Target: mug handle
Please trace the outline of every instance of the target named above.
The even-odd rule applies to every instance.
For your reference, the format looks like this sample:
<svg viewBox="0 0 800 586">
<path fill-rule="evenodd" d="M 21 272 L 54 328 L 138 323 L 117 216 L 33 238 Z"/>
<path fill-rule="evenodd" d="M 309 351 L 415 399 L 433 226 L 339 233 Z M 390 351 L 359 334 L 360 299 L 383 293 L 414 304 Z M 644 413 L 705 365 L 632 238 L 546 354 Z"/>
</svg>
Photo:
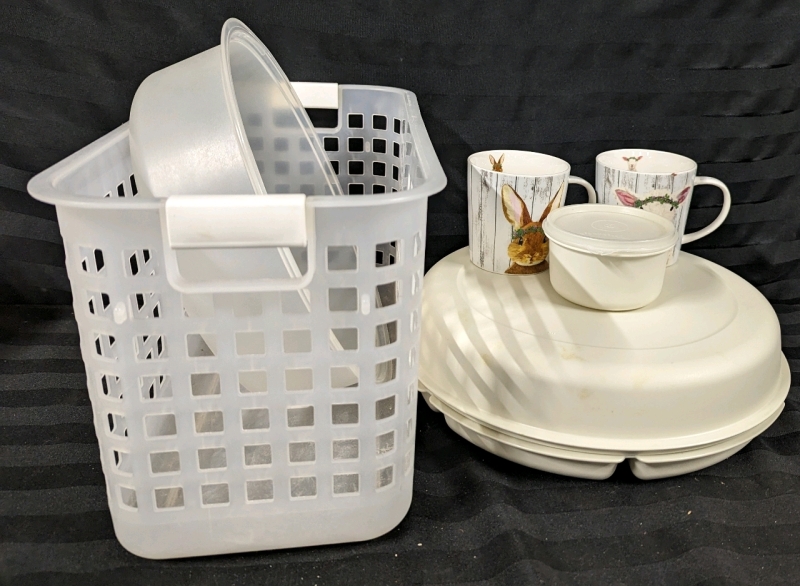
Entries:
<svg viewBox="0 0 800 586">
<path fill-rule="evenodd" d="M 730 210 L 731 204 L 730 192 L 725 184 L 719 180 L 711 177 L 697 176 L 694 181 L 694 186 L 701 185 L 712 185 L 717 187 L 722 191 L 723 197 L 723 203 L 721 211 L 715 220 L 710 224 L 704 228 L 690 234 L 684 234 L 680 243 L 684 244 L 695 241 L 708 235 L 717 229 L 726 219 Z"/>
<path fill-rule="evenodd" d="M 597 199 L 595 190 L 593 186 L 588 182 L 579 177 L 570 175 L 568 178 L 568 183 L 573 184 L 577 184 L 582 186 L 586 189 L 588 196 L 588 203 L 596 203 Z"/>
</svg>

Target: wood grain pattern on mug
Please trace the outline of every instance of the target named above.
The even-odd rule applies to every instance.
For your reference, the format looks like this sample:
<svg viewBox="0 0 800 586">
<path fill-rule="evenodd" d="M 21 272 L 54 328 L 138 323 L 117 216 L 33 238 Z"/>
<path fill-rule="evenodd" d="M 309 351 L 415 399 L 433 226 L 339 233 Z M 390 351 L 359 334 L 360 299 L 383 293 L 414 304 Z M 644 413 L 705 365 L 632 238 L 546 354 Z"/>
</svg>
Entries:
<svg viewBox="0 0 800 586">
<path fill-rule="evenodd" d="M 514 274 L 531 274 L 546 270 L 546 237 L 535 228 L 544 220 L 545 211 L 561 205 L 569 176 L 568 172 L 555 175 L 531 177 L 513 175 L 486 170 L 470 166 L 468 181 L 470 216 L 470 252 L 472 262 L 483 269 L 494 272 Z M 504 207 L 504 188 L 506 203 Z"/>
</svg>

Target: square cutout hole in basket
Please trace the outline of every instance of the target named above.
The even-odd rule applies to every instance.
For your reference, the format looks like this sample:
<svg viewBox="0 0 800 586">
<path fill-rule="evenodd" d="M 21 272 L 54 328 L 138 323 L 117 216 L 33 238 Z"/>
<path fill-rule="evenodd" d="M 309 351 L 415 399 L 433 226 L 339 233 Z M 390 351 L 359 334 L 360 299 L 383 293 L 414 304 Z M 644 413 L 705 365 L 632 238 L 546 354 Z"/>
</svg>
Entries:
<svg viewBox="0 0 800 586">
<path fill-rule="evenodd" d="M 151 470 L 153 474 L 179 473 L 181 468 L 179 451 L 167 451 L 165 452 L 153 452 L 149 454 Z"/>
<path fill-rule="evenodd" d="M 365 195 L 365 183 L 348 183 L 348 194 L 353 195 Z"/>
<path fill-rule="evenodd" d="M 394 466 L 391 465 L 380 469 L 376 472 L 376 488 L 380 489 L 390 485 L 393 483 L 393 478 Z"/>
<path fill-rule="evenodd" d="M 268 444 L 259 444 L 255 445 L 244 445 L 244 460 L 245 466 L 251 467 L 262 466 L 266 466 L 272 464 L 271 446 Z"/>
<path fill-rule="evenodd" d="M 229 488 L 227 484 L 222 483 L 201 485 L 201 491 L 202 503 L 207 506 L 216 505 L 225 505 L 229 503 Z"/>
<path fill-rule="evenodd" d="M 335 366 L 331 367 L 331 388 L 335 389 L 348 388 L 357 388 L 359 385 L 359 368 L 355 365 L 349 365 L 345 366 Z"/>
<path fill-rule="evenodd" d="M 378 130 L 387 130 L 387 118 L 385 115 L 375 114 L 372 117 L 372 125 L 373 129 Z"/>
<path fill-rule="evenodd" d="M 313 389 L 313 371 L 309 368 L 292 368 L 285 370 L 285 382 L 287 391 L 307 391 Z"/>
<path fill-rule="evenodd" d="M 107 428 L 109 433 L 114 436 L 121 437 L 127 437 L 128 435 L 127 423 L 126 419 L 123 415 L 114 413 L 107 413 Z"/>
<path fill-rule="evenodd" d="M 179 508 L 184 506 L 184 495 L 182 487 L 166 487 L 164 488 L 158 488 L 154 489 L 156 509 Z"/>
<path fill-rule="evenodd" d="M 356 311 L 358 307 L 358 295 L 357 288 L 353 287 L 351 288 L 328 288 L 329 311 Z"/>
<path fill-rule="evenodd" d="M 333 475 L 333 492 L 338 495 L 347 494 L 358 494 L 359 490 L 359 474 L 355 473 L 351 473 L 347 474 L 337 474 Z"/>
<path fill-rule="evenodd" d="M 391 242 L 380 243 L 376 245 L 375 260 L 375 267 L 384 267 L 396 264 L 397 260 L 397 241 L 389 241 Z"/>
<path fill-rule="evenodd" d="M 270 501 L 274 499 L 273 481 L 269 479 L 265 479 L 263 480 L 250 480 L 246 482 L 246 490 L 247 500 L 252 502 L 263 501 Z"/>
<path fill-rule="evenodd" d="M 267 393 L 267 375 L 266 371 L 240 371 L 238 374 L 239 392 L 243 394 L 252 393 Z"/>
<path fill-rule="evenodd" d="M 91 315 L 104 316 L 109 315 L 110 298 L 108 294 L 104 292 L 86 291 L 88 297 L 87 304 L 88 310 Z"/>
<path fill-rule="evenodd" d="M 387 150 L 387 140 L 383 139 L 376 138 L 372 140 L 373 153 L 386 154 Z"/>
<path fill-rule="evenodd" d="M 384 162 L 376 161 L 372 165 L 373 175 L 377 177 L 382 177 L 386 175 L 386 166 Z"/>
<path fill-rule="evenodd" d="M 238 332 L 235 334 L 237 355 L 262 355 L 266 353 L 264 335 L 262 332 Z"/>
<path fill-rule="evenodd" d="M 292 463 L 307 463 L 314 462 L 316 458 L 315 451 L 315 443 L 311 441 L 306 442 L 289 442 L 289 461 Z"/>
<path fill-rule="evenodd" d="M 273 142 L 275 152 L 285 152 L 289 151 L 289 142 L 288 138 L 284 137 L 276 137 Z"/>
<path fill-rule="evenodd" d="M 345 404 L 334 404 L 331 406 L 332 424 L 335 425 L 351 425 L 358 424 L 359 420 L 359 405 L 356 403 L 349 403 Z"/>
<path fill-rule="evenodd" d="M 364 139 L 359 137 L 351 137 L 347 139 L 348 152 L 364 152 Z"/>
<path fill-rule="evenodd" d="M 165 337 L 162 335 L 141 335 L 135 337 L 136 357 L 140 360 L 145 361 L 152 360 L 167 358 L 167 353 Z"/>
<path fill-rule="evenodd" d="M 114 469 L 117 473 L 128 476 L 132 475 L 133 470 L 132 467 L 132 459 L 130 453 L 120 450 L 112 450 L 112 457 L 114 465 Z"/>
<path fill-rule="evenodd" d="M 339 351 L 358 350 L 358 328 L 334 328 L 330 330 L 331 334 L 329 338 L 329 345 L 331 350 Z"/>
<path fill-rule="evenodd" d="M 151 438 L 173 436 L 177 435 L 177 429 L 175 416 L 171 413 L 165 413 L 145 416 L 145 427 L 146 435 Z"/>
<path fill-rule="evenodd" d="M 128 260 L 124 263 L 127 275 L 131 277 L 151 277 L 157 275 L 157 264 L 155 258 L 150 249 L 140 249 L 138 250 L 127 250 L 123 252 L 123 258 Z"/>
<path fill-rule="evenodd" d="M 96 355 L 104 358 L 117 360 L 117 353 L 116 338 L 113 336 L 105 334 L 100 334 L 95 336 L 94 342 Z"/>
<path fill-rule="evenodd" d="M 386 191 L 386 186 L 385 186 L 381 184 L 373 184 L 372 189 L 372 193 L 375 194 L 385 193 Z"/>
<path fill-rule="evenodd" d="M 138 502 L 135 490 L 129 487 L 119 486 L 120 496 L 120 503 L 124 506 L 133 509 L 138 509 Z"/>
<path fill-rule="evenodd" d="M 202 448 L 197 450 L 198 460 L 198 466 L 200 470 L 223 469 L 227 468 L 227 462 L 226 449 L 222 447 L 215 447 L 213 448 Z"/>
<path fill-rule="evenodd" d="M 173 395 L 170 376 L 166 375 L 153 375 L 140 377 L 140 387 L 142 399 L 147 401 L 149 400 L 170 399 Z"/>
<path fill-rule="evenodd" d="M 398 291 L 397 282 L 391 282 L 376 286 L 376 292 L 375 296 L 376 302 L 376 308 L 392 306 L 398 302 Z"/>
<path fill-rule="evenodd" d="M 352 176 L 360 175 L 364 175 L 365 166 L 363 161 L 355 160 L 349 160 L 348 163 L 348 174 Z"/>
<path fill-rule="evenodd" d="M 262 137 L 248 137 L 248 140 L 251 150 L 256 151 L 260 151 L 264 149 L 264 141 Z"/>
<path fill-rule="evenodd" d="M 327 246 L 327 267 L 329 271 L 357 270 L 357 248 L 354 246 Z"/>
<path fill-rule="evenodd" d="M 393 321 L 377 325 L 375 331 L 375 346 L 380 347 L 395 343 L 397 341 L 398 329 L 398 324 L 397 320 L 393 320 Z"/>
<path fill-rule="evenodd" d="M 375 414 L 376 420 L 382 420 L 393 416 L 396 411 L 396 394 L 376 401 L 375 404 Z"/>
<path fill-rule="evenodd" d="M 251 409 L 243 409 L 241 413 L 242 429 L 246 431 L 251 430 L 260 430 L 269 429 L 269 410 L 265 408 L 255 408 Z"/>
<path fill-rule="evenodd" d="M 339 149 L 339 141 L 338 137 L 332 136 L 328 136 L 323 139 L 324 146 L 324 150 L 328 152 L 337 152 Z"/>
<path fill-rule="evenodd" d="M 332 443 L 332 456 L 333 460 L 354 460 L 359 458 L 359 440 L 354 438 L 352 439 L 348 439 L 334 440 Z"/>
<path fill-rule="evenodd" d="M 192 395 L 196 397 L 219 395 L 221 391 L 220 382 L 220 377 L 218 373 L 195 373 L 190 376 L 191 390 Z"/>
<path fill-rule="evenodd" d="M 283 330 L 283 349 L 285 353 L 304 353 L 311 352 L 312 348 L 312 339 L 310 330 Z"/>
<path fill-rule="evenodd" d="M 392 359 L 377 364 L 375 365 L 375 383 L 380 384 L 385 383 L 395 379 L 397 374 L 397 363 L 396 359 Z"/>
<path fill-rule="evenodd" d="M 224 432 L 224 420 L 222 411 L 205 411 L 203 412 L 195 412 L 194 417 L 195 429 L 198 434 L 210 433 L 220 433 Z"/>
<path fill-rule="evenodd" d="M 217 339 L 215 334 L 207 333 L 209 334 L 188 334 L 186 338 L 187 342 L 187 353 L 190 358 L 201 358 L 214 357 L 215 353 L 213 349 L 217 348 Z"/>
<path fill-rule="evenodd" d="M 314 406 L 305 406 L 303 407 L 291 407 L 287 409 L 287 424 L 289 428 L 300 427 L 312 427 L 314 424 Z"/>
<path fill-rule="evenodd" d="M 290 479 L 290 494 L 292 498 L 308 498 L 315 497 L 317 493 L 317 484 L 316 477 L 312 476 L 307 477 L 294 477 Z"/>
<path fill-rule="evenodd" d="M 105 261 L 103 251 L 99 249 L 80 247 L 79 252 L 80 264 L 83 271 L 89 274 L 100 274 L 105 267 Z"/>
<path fill-rule="evenodd" d="M 395 446 L 395 432 L 392 431 L 376 436 L 376 455 L 381 456 L 389 453 L 393 451 Z"/>
<path fill-rule="evenodd" d="M 118 400 L 122 400 L 123 384 L 122 386 L 120 376 L 105 374 L 100 375 L 100 385 L 101 391 L 106 398 Z"/>
<path fill-rule="evenodd" d="M 363 128 L 364 123 L 364 119 L 363 114 L 357 113 L 348 114 L 348 128 L 354 128 L 358 129 Z"/>
</svg>

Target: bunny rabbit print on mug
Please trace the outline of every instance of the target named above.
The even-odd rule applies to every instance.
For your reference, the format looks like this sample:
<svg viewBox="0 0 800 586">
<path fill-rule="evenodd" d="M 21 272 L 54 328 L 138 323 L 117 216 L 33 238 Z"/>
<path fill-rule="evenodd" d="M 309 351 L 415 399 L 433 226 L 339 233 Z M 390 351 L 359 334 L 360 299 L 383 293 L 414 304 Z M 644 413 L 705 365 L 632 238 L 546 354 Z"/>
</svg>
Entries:
<svg viewBox="0 0 800 586">
<path fill-rule="evenodd" d="M 674 221 L 680 205 L 684 203 L 691 190 L 690 186 L 682 188 L 678 194 L 672 194 L 669 189 L 655 190 L 651 191 L 640 196 L 625 189 L 619 188 L 615 190 L 617 198 L 622 205 L 648 211 L 656 214 L 674 223 Z"/>
<path fill-rule="evenodd" d="M 470 256 L 475 265 L 490 272 L 520 275 L 537 274 L 547 269 L 548 243 L 540 224 L 551 211 L 564 205 L 568 183 L 579 183 L 587 189 L 590 203 L 595 201 L 594 188 L 586 181 L 569 175 L 570 167 L 566 161 L 545 154 L 511 150 L 474 153 L 469 159 L 468 188 Z"/>
<path fill-rule="evenodd" d="M 730 208 L 730 194 L 725 184 L 714 178 L 697 176 L 697 163 L 683 155 L 645 149 L 619 149 L 599 154 L 596 159 L 596 185 L 599 203 L 637 208 L 653 213 L 673 223 L 679 235 L 668 264 L 677 262 L 681 245 L 702 238 L 717 229 L 725 219 Z M 723 204 L 716 219 L 706 227 L 696 232 L 684 234 L 694 185 L 714 185 L 722 191 Z"/>
<path fill-rule="evenodd" d="M 512 225 L 514 230 L 507 251 L 511 263 L 504 273 L 509 274 L 535 274 L 548 269 L 547 259 L 549 248 L 547 238 L 542 228 L 542 224 L 550 212 L 554 204 L 558 205 L 563 195 L 566 183 L 562 182 L 561 186 L 554 197 L 550 201 L 538 221 L 533 221 L 525 203 L 510 185 L 502 185 L 502 201 L 504 216 Z"/>
</svg>

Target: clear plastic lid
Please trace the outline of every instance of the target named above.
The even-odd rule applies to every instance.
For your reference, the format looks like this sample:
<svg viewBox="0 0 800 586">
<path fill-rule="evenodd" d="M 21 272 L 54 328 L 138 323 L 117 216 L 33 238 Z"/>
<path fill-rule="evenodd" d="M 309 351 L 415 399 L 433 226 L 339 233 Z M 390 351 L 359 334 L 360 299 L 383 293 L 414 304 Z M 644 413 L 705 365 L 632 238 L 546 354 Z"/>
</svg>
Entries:
<svg viewBox="0 0 800 586">
<path fill-rule="evenodd" d="M 307 114 L 285 74 L 273 56 L 249 28 L 237 19 L 229 19 L 223 26 L 221 38 L 224 89 L 230 112 L 236 126 L 246 167 L 256 193 L 303 193 L 307 195 L 341 195 L 342 190 Z"/>
<path fill-rule="evenodd" d="M 600 204 L 584 204 L 563 207 L 551 212 L 543 223 L 543 229 L 548 238 L 560 245 L 578 251 L 601 255 L 624 256 L 645 256 L 660 253 L 671 249 L 676 243 L 677 235 L 674 225 L 667 220 L 650 212 L 626 207 Z"/>
</svg>

